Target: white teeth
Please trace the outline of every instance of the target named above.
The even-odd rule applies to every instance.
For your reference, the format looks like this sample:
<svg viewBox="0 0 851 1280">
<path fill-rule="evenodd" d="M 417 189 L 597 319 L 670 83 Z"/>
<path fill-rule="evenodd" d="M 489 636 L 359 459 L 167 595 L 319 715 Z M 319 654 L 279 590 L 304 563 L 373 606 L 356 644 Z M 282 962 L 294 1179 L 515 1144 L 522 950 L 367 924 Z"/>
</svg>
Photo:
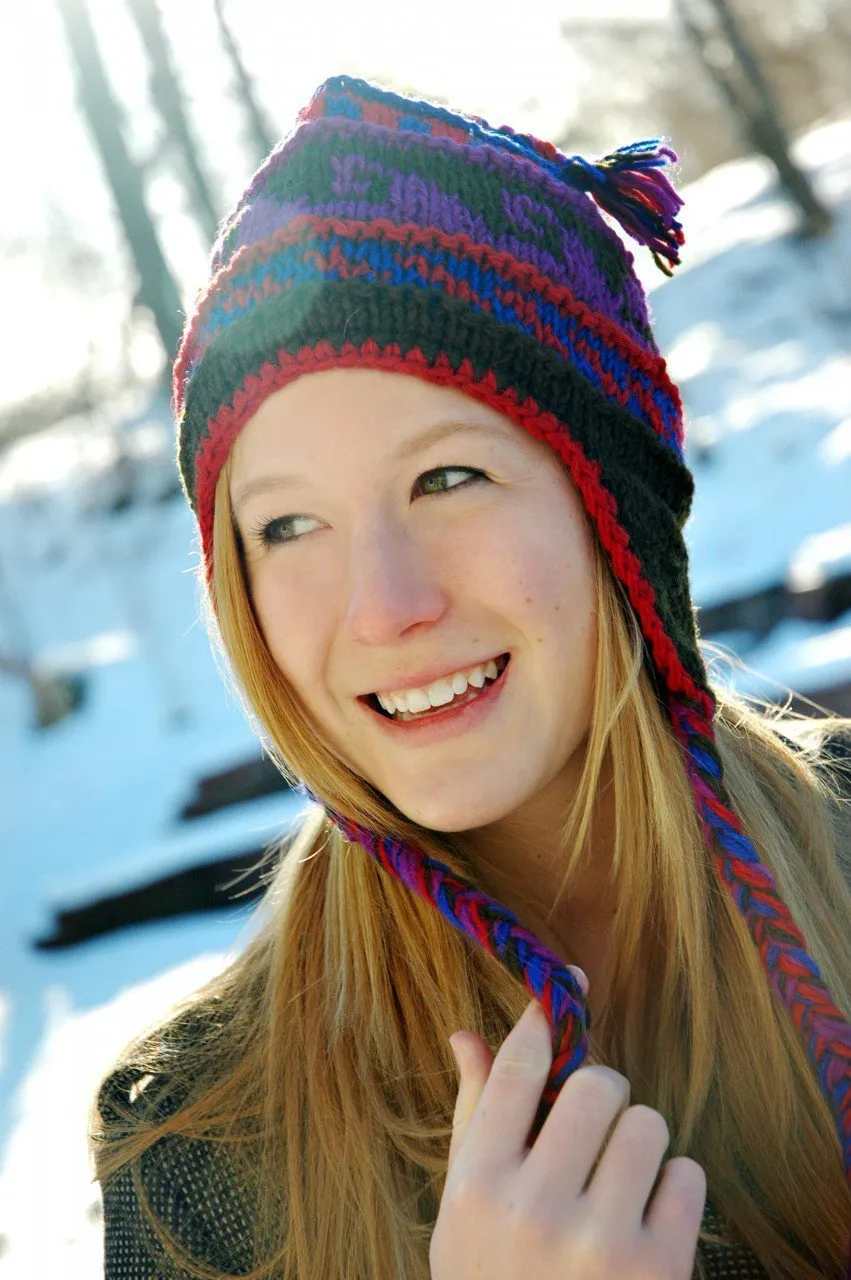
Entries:
<svg viewBox="0 0 851 1280">
<path fill-rule="evenodd" d="M 420 689 L 409 690 L 406 697 L 406 708 L 401 708 L 410 712 L 421 712 L 427 710 L 431 704 L 428 693 Z M 399 700 L 397 697 L 397 704 Z"/>
<path fill-rule="evenodd" d="M 443 706 L 465 693 L 470 686 L 481 690 L 487 680 L 495 680 L 500 672 L 497 662 L 493 659 L 484 664 L 480 664 L 464 672 L 457 672 L 437 680 L 427 687 L 376 695 L 382 708 L 391 715 L 398 713 L 420 713 L 430 708 Z"/>
<path fill-rule="evenodd" d="M 455 695 L 453 689 L 452 685 L 447 679 L 440 679 L 428 687 L 427 694 L 427 702 L 434 706 L 441 706 L 451 702 Z"/>
</svg>

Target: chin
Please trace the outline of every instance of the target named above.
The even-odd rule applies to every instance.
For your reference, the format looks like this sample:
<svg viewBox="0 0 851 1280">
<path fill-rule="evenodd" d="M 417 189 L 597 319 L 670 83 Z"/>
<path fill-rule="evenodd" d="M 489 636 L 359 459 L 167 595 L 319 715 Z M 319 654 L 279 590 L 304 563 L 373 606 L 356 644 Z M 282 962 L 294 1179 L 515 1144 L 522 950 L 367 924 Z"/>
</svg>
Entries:
<svg viewBox="0 0 851 1280">
<path fill-rule="evenodd" d="M 429 830 L 447 834 L 468 831 L 497 822 L 511 812 L 519 801 L 512 798 L 507 802 L 504 792 L 500 799 L 494 798 L 489 804 L 480 798 L 476 806 L 471 805 L 468 794 L 448 802 L 445 796 L 430 803 L 407 798 L 399 799 L 389 797 L 396 808 L 410 820 Z"/>
</svg>

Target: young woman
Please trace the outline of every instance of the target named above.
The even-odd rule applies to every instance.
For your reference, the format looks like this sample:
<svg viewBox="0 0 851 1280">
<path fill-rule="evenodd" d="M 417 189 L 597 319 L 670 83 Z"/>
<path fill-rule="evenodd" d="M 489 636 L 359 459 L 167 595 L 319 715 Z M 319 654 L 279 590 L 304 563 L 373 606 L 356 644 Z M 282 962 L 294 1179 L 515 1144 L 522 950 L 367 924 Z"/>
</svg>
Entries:
<svg viewBox="0 0 851 1280">
<path fill-rule="evenodd" d="M 661 171 L 672 153 L 642 142 L 593 164 L 528 137 L 339 76 L 320 87 L 292 134 L 260 168 L 222 231 L 174 372 L 181 474 L 198 522 L 211 623 L 267 751 L 318 805 L 274 863 L 256 933 L 234 964 L 126 1051 L 99 1092 L 93 1149 L 104 1196 L 107 1280 L 244 1274 L 310 1280 L 471 1280 L 842 1276 L 851 1232 L 851 907 L 848 830 L 839 769 L 851 742 L 847 723 L 800 724 L 795 737 L 710 685 L 697 642 L 682 531 L 691 500 L 679 396 L 656 349 L 632 259 L 600 207 L 669 269 L 678 262 L 680 202 Z"/>
</svg>

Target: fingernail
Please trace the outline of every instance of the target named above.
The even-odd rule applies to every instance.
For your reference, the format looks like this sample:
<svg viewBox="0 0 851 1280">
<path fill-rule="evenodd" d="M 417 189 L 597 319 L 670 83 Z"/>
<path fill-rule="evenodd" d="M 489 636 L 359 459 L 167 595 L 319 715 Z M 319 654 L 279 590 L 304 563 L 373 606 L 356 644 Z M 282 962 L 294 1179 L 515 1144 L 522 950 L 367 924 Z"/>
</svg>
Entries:
<svg viewBox="0 0 851 1280">
<path fill-rule="evenodd" d="M 453 1036 L 449 1037 L 449 1044 L 458 1067 L 459 1072 L 463 1072 L 463 1068 L 456 1046 L 454 1042 L 456 1033 L 453 1033 Z"/>
<path fill-rule="evenodd" d="M 589 980 L 586 974 L 580 967 L 571 965 L 570 968 L 577 980 L 583 991 L 583 994 L 587 996 L 589 988 Z"/>
</svg>

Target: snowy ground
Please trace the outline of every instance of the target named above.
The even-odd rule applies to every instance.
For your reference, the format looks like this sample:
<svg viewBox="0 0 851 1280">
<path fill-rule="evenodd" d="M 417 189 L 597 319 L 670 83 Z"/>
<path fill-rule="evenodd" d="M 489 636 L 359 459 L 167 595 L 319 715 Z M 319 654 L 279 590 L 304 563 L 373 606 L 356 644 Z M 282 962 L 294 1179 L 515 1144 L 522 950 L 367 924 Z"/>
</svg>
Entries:
<svg viewBox="0 0 851 1280">
<path fill-rule="evenodd" d="M 140 927 L 63 951 L 35 952 L 31 940 L 48 931 L 51 912 L 231 849 L 257 846 L 294 818 L 293 799 L 283 795 L 176 827 L 174 817 L 200 774 L 245 759 L 253 749 L 252 734 L 223 685 L 196 614 L 191 519 L 181 500 L 149 501 L 114 515 L 102 508 L 117 436 L 109 422 L 73 422 L 0 457 L 0 633 L 56 667 L 87 671 L 89 693 L 81 711 L 45 733 L 32 732 L 27 689 L 0 677 L 0 821 L 5 875 L 0 914 L 0 1280 L 99 1275 L 98 1193 L 88 1180 L 84 1118 L 97 1078 L 125 1040 L 177 996 L 200 985 L 240 942 L 249 913 L 235 911 Z M 669 283 L 641 266 L 653 293 L 658 337 L 686 399 L 698 489 L 689 536 L 696 597 L 705 605 L 783 581 L 797 564 L 836 563 L 849 554 L 851 513 L 851 120 L 815 130 L 802 144 L 801 156 L 817 172 L 823 196 L 840 212 L 831 242 L 804 249 L 787 238 L 792 216 L 771 193 L 767 170 L 757 161 L 739 162 L 712 173 L 687 192 L 685 268 Z M 816 692 L 851 673 L 851 614 L 830 625 L 787 621 L 761 644 L 737 635 L 736 647 L 763 676 L 740 677 L 761 692 L 771 679 Z M 143 413 L 124 433 L 126 447 L 140 458 L 152 493 L 162 478 L 170 446 L 164 413 Z"/>
</svg>

